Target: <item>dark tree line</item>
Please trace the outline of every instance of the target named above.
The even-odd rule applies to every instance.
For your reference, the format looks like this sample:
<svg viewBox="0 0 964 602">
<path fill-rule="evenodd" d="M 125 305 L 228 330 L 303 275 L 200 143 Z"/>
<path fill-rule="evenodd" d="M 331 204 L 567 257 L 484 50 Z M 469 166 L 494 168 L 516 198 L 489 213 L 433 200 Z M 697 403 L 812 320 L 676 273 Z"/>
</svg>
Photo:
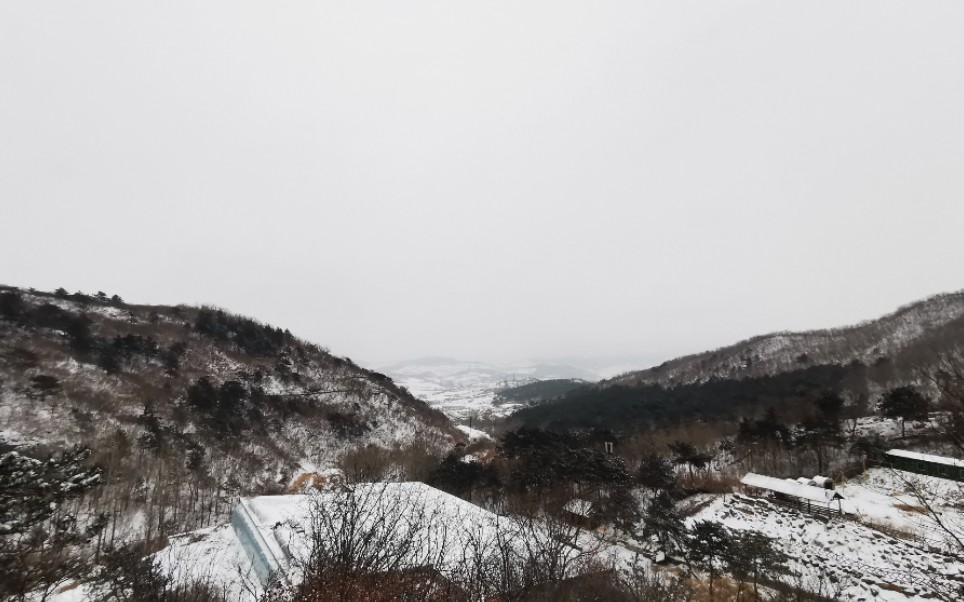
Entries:
<svg viewBox="0 0 964 602">
<path fill-rule="evenodd" d="M 187 347 L 185 343 L 175 343 L 166 348 L 159 345 L 153 338 L 132 334 L 110 338 L 96 336 L 91 329 L 93 322 L 88 316 L 69 311 L 49 303 L 34 306 L 24 301 L 20 293 L 11 291 L 0 293 L 0 318 L 26 328 L 50 329 L 63 332 L 71 349 L 78 355 L 78 359 L 95 364 L 110 374 L 115 374 L 137 359 L 160 361 L 169 374 L 176 374 Z"/>
<path fill-rule="evenodd" d="M 479 495 L 485 495 L 485 492 L 498 491 L 503 484 L 499 472 L 492 463 L 468 462 L 464 461 L 455 455 L 450 454 L 444 458 L 438 466 L 432 471 L 427 482 L 447 492 L 471 501 Z"/>
<path fill-rule="evenodd" d="M 612 435 L 560 433 L 541 429 L 523 428 L 506 434 L 497 449 L 495 459 L 487 463 L 465 461 L 456 454 L 448 455 L 430 473 L 427 483 L 466 499 L 499 504 L 500 500 L 531 497 L 552 500 L 556 511 L 561 511 L 566 503 L 576 498 L 593 503 L 593 516 L 602 521 L 621 524 L 631 524 L 637 517 L 636 503 L 630 492 L 637 481 L 620 457 L 604 453 L 601 440 L 611 440 Z"/>
<path fill-rule="evenodd" d="M 927 420 L 930 406 L 929 400 L 913 387 L 909 386 L 901 386 L 888 391 L 880 400 L 878 407 L 883 416 L 895 420 L 899 420 L 901 428 L 901 438 L 905 437 L 905 424 L 907 420 Z"/>
<path fill-rule="evenodd" d="M 779 408 L 811 403 L 828 391 L 839 393 L 849 372 L 853 367 L 827 365 L 816 366 L 771 376 L 742 379 L 713 379 L 708 382 L 667 388 L 658 385 L 593 387 L 574 390 L 562 398 L 517 411 L 513 416 L 530 426 L 550 427 L 557 430 L 574 430 L 590 428 L 603 428 L 621 432 L 636 432 L 650 429 L 675 426 L 695 419 L 708 422 L 724 420 L 729 421 L 773 407 Z"/>
<path fill-rule="evenodd" d="M 540 401 L 557 398 L 576 389 L 588 386 L 584 381 L 572 379 L 548 379 L 500 390 L 495 396 L 494 403 L 506 403 L 510 402 L 521 403 Z"/>
<path fill-rule="evenodd" d="M 252 355 L 267 357 L 279 357 L 286 347 L 294 338 L 290 331 L 272 327 L 248 318 L 231 315 L 221 310 L 203 308 L 198 311 L 194 324 L 194 329 L 201 334 L 222 342 L 231 341 L 243 351 Z"/>
</svg>

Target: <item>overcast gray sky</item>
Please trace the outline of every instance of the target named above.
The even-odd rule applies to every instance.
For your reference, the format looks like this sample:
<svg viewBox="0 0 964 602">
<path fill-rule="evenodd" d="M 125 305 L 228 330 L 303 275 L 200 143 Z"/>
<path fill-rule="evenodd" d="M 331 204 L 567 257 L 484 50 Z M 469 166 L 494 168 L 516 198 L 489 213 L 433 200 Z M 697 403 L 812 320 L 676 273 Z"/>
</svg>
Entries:
<svg viewBox="0 0 964 602">
<path fill-rule="evenodd" d="M 274 323 L 356 360 L 374 362 L 432 354 L 487 360 L 634 353 L 660 360 L 769 331 L 839 325 L 877 316 L 905 302 L 964 285 L 964 1 L 828 1 L 430 2 L 66 2 L 0 0 L 0 282 L 43 289 L 102 290 L 142 303 L 212 303 Z"/>
</svg>

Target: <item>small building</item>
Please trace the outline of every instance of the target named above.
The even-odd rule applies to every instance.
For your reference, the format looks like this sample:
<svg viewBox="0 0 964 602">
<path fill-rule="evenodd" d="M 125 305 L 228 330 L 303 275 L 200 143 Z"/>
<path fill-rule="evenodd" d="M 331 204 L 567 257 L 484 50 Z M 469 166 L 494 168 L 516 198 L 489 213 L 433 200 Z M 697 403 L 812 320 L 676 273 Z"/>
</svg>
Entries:
<svg viewBox="0 0 964 602">
<path fill-rule="evenodd" d="M 898 449 L 891 449 L 884 454 L 884 463 L 887 467 L 914 473 L 959 481 L 964 481 L 964 460 Z"/>
<path fill-rule="evenodd" d="M 780 503 L 796 507 L 808 512 L 824 514 L 843 514 L 841 502 L 844 498 L 839 492 L 816 485 L 804 484 L 792 479 L 783 479 L 752 473 L 748 473 L 740 480 L 744 487 L 752 493 L 763 494 Z"/>
</svg>

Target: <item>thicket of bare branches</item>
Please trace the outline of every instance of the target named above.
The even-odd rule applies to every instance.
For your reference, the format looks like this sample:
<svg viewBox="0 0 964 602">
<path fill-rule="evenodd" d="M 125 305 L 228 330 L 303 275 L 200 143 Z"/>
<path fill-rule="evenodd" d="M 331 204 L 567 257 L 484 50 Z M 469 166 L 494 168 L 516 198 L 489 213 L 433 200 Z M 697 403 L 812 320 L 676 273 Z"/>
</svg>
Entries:
<svg viewBox="0 0 964 602">
<path fill-rule="evenodd" d="M 598 599 L 593 597 L 574 597 L 586 581 L 607 574 L 609 568 L 596 560 L 601 544 L 578 526 L 557 519 L 533 498 L 514 500 L 511 515 L 487 515 L 483 518 L 444 511 L 423 496 L 404 494 L 387 484 L 376 484 L 318 496 L 311 507 L 311 528 L 308 549 L 301 567 L 306 579 L 286 597 L 297 602 L 383 600 L 535 600 Z M 617 584 L 607 577 L 605 583 Z M 599 585 L 588 589 L 599 591 Z"/>
</svg>

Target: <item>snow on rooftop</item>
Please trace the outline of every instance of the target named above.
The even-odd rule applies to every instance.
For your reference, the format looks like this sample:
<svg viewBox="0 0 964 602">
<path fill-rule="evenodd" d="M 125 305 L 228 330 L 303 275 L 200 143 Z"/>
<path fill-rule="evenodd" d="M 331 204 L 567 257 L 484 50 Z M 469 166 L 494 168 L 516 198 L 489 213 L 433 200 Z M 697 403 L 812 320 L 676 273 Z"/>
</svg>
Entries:
<svg viewBox="0 0 964 602">
<path fill-rule="evenodd" d="M 393 515 L 392 529 L 400 538 L 411 532 L 412 525 L 424 524 L 427 528 L 422 534 L 426 545 L 436 545 L 442 548 L 443 563 L 457 563 L 468 543 L 467 538 L 484 537 L 498 529 L 509 527 L 509 521 L 471 503 L 419 482 L 371 483 L 353 485 L 350 490 L 314 492 L 307 494 L 263 496 L 241 500 L 234 514 L 240 519 L 231 522 L 250 562 L 264 583 L 269 573 L 285 574 L 291 582 L 300 580 L 297 570 L 309 556 L 316 516 L 324 506 L 345 504 L 352 495 L 363 527 L 370 521 L 384 528 L 384 516 Z"/>
<path fill-rule="evenodd" d="M 802 484 L 792 480 L 786 480 L 748 472 L 740 481 L 745 485 L 767 490 L 817 502 L 826 503 L 838 499 L 844 499 L 841 495 L 833 490 L 824 489 L 820 487 Z"/>
<path fill-rule="evenodd" d="M 897 449 L 892 449 L 886 452 L 886 455 L 933 463 L 964 468 L 964 460 L 905 450 Z"/>
<path fill-rule="evenodd" d="M 589 518 L 594 507 L 590 501 L 582 499 L 574 498 L 565 504 L 563 508 L 566 511 L 576 515 Z"/>
<path fill-rule="evenodd" d="M 179 582 L 200 578 L 229 593 L 241 602 L 255 602 L 273 577 L 294 585 L 303 579 L 303 571 L 318 537 L 331 537 L 333 533 L 355 532 L 374 541 L 404 541 L 413 545 L 400 547 L 407 556 L 402 562 L 416 567 L 428 557 L 443 574 L 457 575 L 482 555 L 512 547 L 522 559 L 533 549 L 552 541 L 557 535 L 539 521 L 533 522 L 495 514 L 471 503 L 419 482 L 355 484 L 340 490 L 310 491 L 304 494 L 265 496 L 242 499 L 236 507 L 231 525 L 190 533 L 172 539 L 172 545 L 157 555 L 164 570 Z M 579 535 L 577 545 L 564 552 L 572 558 L 588 549 L 600 558 L 619 559 L 622 548 L 601 543 L 588 532 Z M 345 516 L 358 523 L 351 529 L 343 529 Z"/>
</svg>

